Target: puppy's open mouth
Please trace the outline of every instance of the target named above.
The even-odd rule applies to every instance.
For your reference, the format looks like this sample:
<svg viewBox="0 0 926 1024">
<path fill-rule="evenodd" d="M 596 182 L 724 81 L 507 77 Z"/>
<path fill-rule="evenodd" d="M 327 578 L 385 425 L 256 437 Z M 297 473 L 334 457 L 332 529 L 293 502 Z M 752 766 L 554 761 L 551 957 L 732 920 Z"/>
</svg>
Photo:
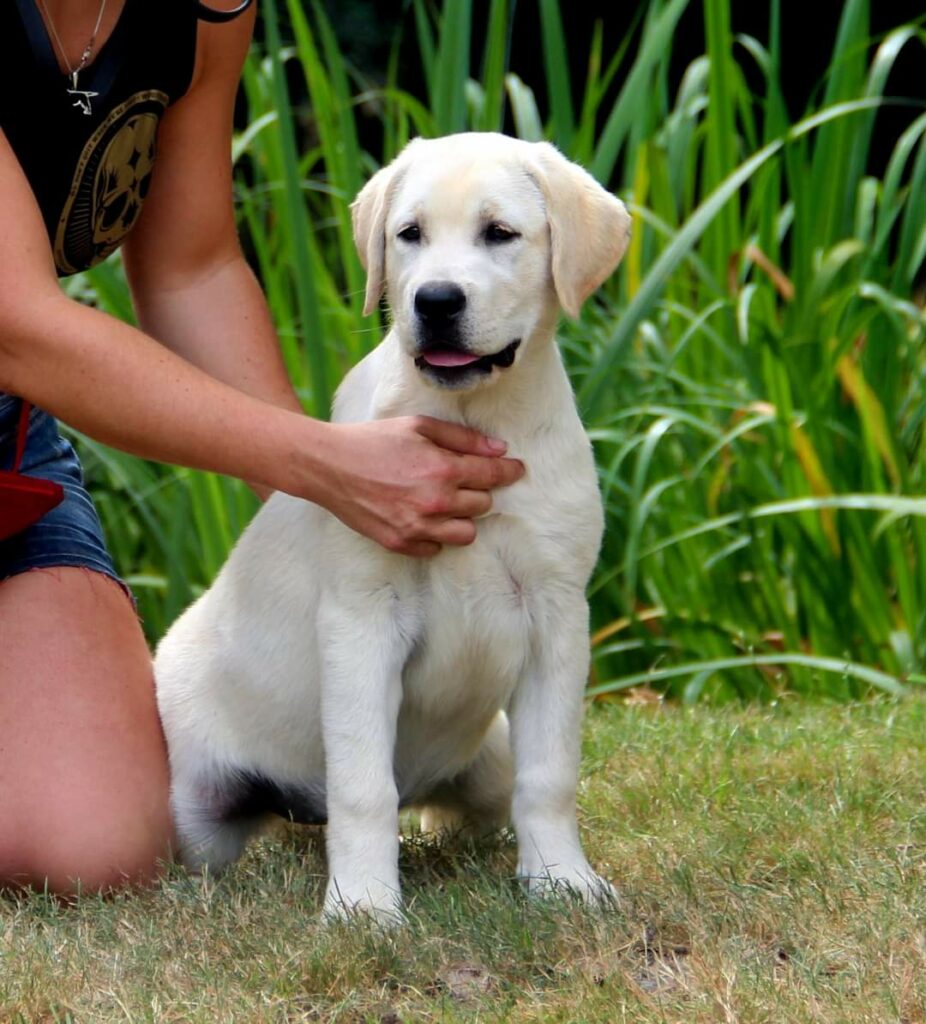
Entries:
<svg viewBox="0 0 926 1024">
<path fill-rule="evenodd" d="M 489 374 L 494 366 L 504 369 L 512 365 L 522 339 L 516 339 L 500 351 L 492 354 L 482 356 L 454 347 L 438 343 L 432 344 L 423 349 L 415 359 L 415 365 L 420 369 L 428 372 L 443 382 L 451 382 L 461 379 L 473 372 Z"/>
</svg>

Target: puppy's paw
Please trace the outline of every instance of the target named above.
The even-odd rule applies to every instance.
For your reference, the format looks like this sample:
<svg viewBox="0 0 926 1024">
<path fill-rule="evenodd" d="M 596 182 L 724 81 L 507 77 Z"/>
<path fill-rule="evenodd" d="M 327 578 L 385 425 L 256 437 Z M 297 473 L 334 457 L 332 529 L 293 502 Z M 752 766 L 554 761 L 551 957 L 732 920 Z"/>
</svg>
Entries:
<svg viewBox="0 0 926 1024">
<path fill-rule="evenodd" d="M 582 899 L 586 904 L 609 908 L 617 906 L 620 900 L 619 893 L 613 885 L 593 871 L 589 865 L 585 863 L 568 869 L 562 865 L 551 866 L 538 873 L 526 874 L 519 872 L 519 876 L 526 885 L 530 896 L 534 898 L 545 898 L 568 895 Z"/>
<path fill-rule="evenodd" d="M 328 882 L 322 914 L 325 920 L 351 922 L 364 921 L 386 930 L 394 929 L 405 923 L 399 890 L 374 880 L 363 884 L 347 886 L 339 885 L 334 878 Z"/>
</svg>

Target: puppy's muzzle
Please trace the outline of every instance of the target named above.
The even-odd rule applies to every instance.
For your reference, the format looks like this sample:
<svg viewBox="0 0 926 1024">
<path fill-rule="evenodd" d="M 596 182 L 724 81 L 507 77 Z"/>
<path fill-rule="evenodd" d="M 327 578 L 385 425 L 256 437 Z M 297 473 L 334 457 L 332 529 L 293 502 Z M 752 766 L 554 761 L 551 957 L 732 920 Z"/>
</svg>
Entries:
<svg viewBox="0 0 926 1024">
<path fill-rule="evenodd" d="M 418 323 L 418 354 L 415 359 L 416 366 L 441 385 L 451 387 L 461 386 L 477 377 L 491 374 L 492 367 L 507 368 L 513 364 L 520 339 L 514 341 L 500 351 L 483 355 L 472 351 L 466 341 L 463 326 L 463 315 L 466 308 L 466 296 L 462 288 L 452 282 L 436 281 L 422 285 L 415 294 L 414 305 Z"/>
</svg>

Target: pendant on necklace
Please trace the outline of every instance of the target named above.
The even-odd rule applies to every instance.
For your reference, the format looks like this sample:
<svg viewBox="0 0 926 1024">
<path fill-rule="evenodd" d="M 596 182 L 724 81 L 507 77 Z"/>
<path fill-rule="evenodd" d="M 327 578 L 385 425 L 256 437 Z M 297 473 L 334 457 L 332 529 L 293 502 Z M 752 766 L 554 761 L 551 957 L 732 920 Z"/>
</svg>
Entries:
<svg viewBox="0 0 926 1024">
<path fill-rule="evenodd" d="M 80 109 L 83 114 L 87 116 L 92 115 L 91 98 L 99 96 L 98 92 L 78 89 L 78 76 L 79 72 L 76 71 L 71 74 L 72 87 L 67 89 L 67 93 L 76 98 L 73 107 Z"/>
</svg>

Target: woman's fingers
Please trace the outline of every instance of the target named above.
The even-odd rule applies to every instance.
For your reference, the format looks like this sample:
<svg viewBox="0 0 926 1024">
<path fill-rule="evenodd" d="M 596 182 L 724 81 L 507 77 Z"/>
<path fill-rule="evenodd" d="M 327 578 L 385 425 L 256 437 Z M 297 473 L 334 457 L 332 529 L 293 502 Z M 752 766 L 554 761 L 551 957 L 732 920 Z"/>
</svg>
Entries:
<svg viewBox="0 0 926 1024">
<path fill-rule="evenodd" d="M 500 457 L 507 449 L 507 444 L 503 440 L 488 437 L 473 429 L 463 425 L 422 416 L 413 418 L 414 429 L 440 448 L 457 454 L 457 460 L 448 464 L 452 482 L 458 487 L 486 491 L 516 482 L 524 473 L 524 466 L 519 460 Z"/>
<path fill-rule="evenodd" d="M 470 455 L 459 455 L 457 459 L 457 486 L 466 489 L 485 491 L 513 484 L 523 476 L 525 471 L 524 465 L 519 460 L 500 457 L 488 458 Z"/>
<path fill-rule="evenodd" d="M 412 423 L 415 430 L 441 448 L 463 454 L 470 454 L 480 456 L 500 456 L 507 450 L 507 444 L 502 440 L 488 437 L 476 430 L 465 425 L 423 416 L 412 417 Z"/>
<path fill-rule="evenodd" d="M 476 528 L 472 519 L 464 518 L 435 520 L 427 525 L 428 540 L 404 540 L 397 536 L 394 543 L 388 544 L 389 549 L 399 553 L 420 557 L 433 557 L 446 545 L 455 546 L 467 546 L 475 540 Z"/>
<path fill-rule="evenodd" d="M 457 518 L 470 519 L 483 516 L 490 512 L 492 507 L 492 497 L 489 491 L 473 489 L 461 489 L 457 490 L 449 518 Z"/>
</svg>

